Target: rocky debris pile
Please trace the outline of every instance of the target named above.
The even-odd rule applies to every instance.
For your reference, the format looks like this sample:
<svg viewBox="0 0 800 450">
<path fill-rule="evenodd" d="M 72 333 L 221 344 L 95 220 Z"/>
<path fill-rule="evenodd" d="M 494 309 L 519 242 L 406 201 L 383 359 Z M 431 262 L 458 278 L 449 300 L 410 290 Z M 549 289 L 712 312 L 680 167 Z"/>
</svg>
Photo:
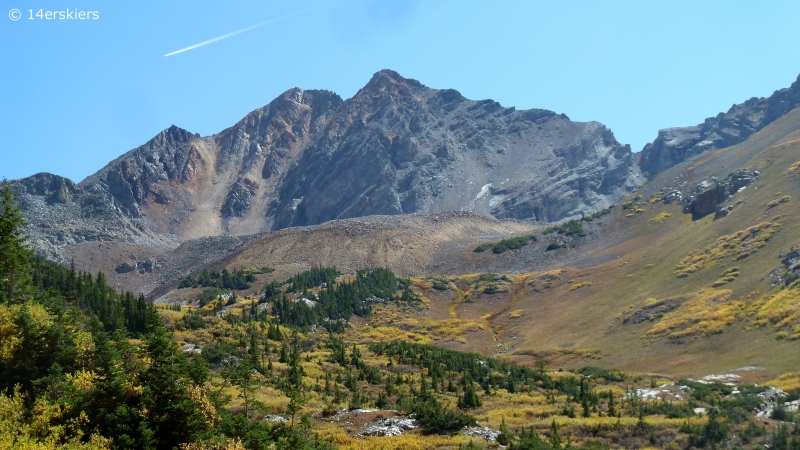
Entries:
<svg viewBox="0 0 800 450">
<path fill-rule="evenodd" d="M 394 417 L 384 419 L 377 423 L 369 426 L 360 433 L 359 434 L 363 436 L 398 436 L 404 433 L 404 432 L 412 430 L 418 427 L 418 424 L 416 420 L 412 418 L 402 418 Z"/>
<path fill-rule="evenodd" d="M 242 249 L 255 240 L 264 236 L 262 235 L 252 235 L 248 236 L 212 236 L 189 240 L 174 250 L 159 257 L 157 264 L 153 265 L 152 277 L 137 281 L 143 292 L 148 293 L 150 297 L 157 298 L 164 295 L 172 289 L 177 287 L 181 280 L 190 275 L 197 276 L 202 268 L 208 268 L 213 267 L 229 255 Z"/>
<path fill-rule="evenodd" d="M 727 373 L 729 374 L 713 375 L 707 375 L 696 381 L 703 383 L 706 382 L 708 383 L 719 382 L 731 385 L 735 385 L 732 383 L 738 382 L 742 379 L 739 375 L 733 374 Z"/>
<path fill-rule="evenodd" d="M 276 415 L 265 415 L 263 420 L 267 422 L 277 423 L 281 423 L 285 424 L 289 422 L 289 419 L 286 418 L 282 416 Z"/>
<path fill-rule="evenodd" d="M 479 426 L 468 426 L 463 428 L 460 433 L 461 434 L 473 437 L 478 437 L 483 439 L 488 442 L 495 442 L 500 434 L 500 431 L 490 428 L 486 426 Z"/>
<path fill-rule="evenodd" d="M 138 265 L 136 261 L 131 262 L 133 263 L 126 262 L 119 265 L 115 268 L 115 272 L 119 273 L 117 274 L 122 274 L 131 272 L 135 270 L 136 270 Z"/>
<path fill-rule="evenodd" d="M 161 268 L 161 264 L 151 258 L 141 263 L 134 258 L 132 258 L 132 262 L 125 262 L 119 265 L 115 268 L 115 272 L 119 274 L 130 273 L 128 272 L 137 271 L 141 274 L 148 273 L 152 273 Z"/>
<path fill-rule="evenodd" d="M 763 392 L 758 394 L 759 398 L 761 398 L 763 403 L 757 408 L 756 413 L 757 417 L 761 417 L 768 416 L 779 404 L 779 400 L 787 396 L 786 392 L 777 388 L 771 387 Z"/>
<path fill-rule="evenodd" d="M 800 249 L 794 247 L 788 252 L 781 252 L 780 256 L 782 258 L 782 265 L 771 272 L 769 276 L 772 278 L 770 289 L 778 286 L 782 284 L 786 288 L 800 278 Z"/>
<path fill-rule="evenodd" d="M 724 206 L 725 202 L 732 196 L 757 180 L 760 174 L 758 171 L 746 168 L 732 172 L 722 180 L 713 177 L 709 180 L 704 180 L 689 190 L 684 183 L 670 189 L 661 197 L 663 202 L 667 204 L 675 202 L 683 205 L 683 212 L 692 215 L 693 220 L 697 220 L 715 212 L 715 219 L 723 218 L 729 215 L 735 206 L 741 203 L 741 201 L 732 205 Z"/>
<path fill-rule="evenodd" d="M 372 413 L 376 412 L 376 410 L 364 409 L 353 409 L 351 410 L 347 409 L 343 409 L 331 417 L 331 422 L 338 422 L 349 417 L 358 415 Z"/>
<path fill-rule="evenodd" d="M 680 401 L 684 400 L 687 393 L 691 392 L 690 388 L 686 386 L 681 386 L 670 383 L 653 388 L 642 388 L 628 394 L 629 399 L 635 397 L 642 400 L 657 400 Z"/>
<path fill-rule="evenodd" d="M 744 372 L 761 371 L 765 371 L 766 369 L 762 367 L 756 366 L 743 366 L 745 367 L 735 368 L 737 369 L 732 369 L 731 372 Z"/>
<path fill-rule="evenodd" d="M 200 354 L 202 353 L 202 349 L 194 344 L 191 343 L 187 343 L 183 345 L 181 349 L 183 352 Z"/>
<path fill-rule="evenodd" d="M 310 308 L 316 307 L 317 303 L 317 302 L 304 297 L 300 298 L 293 299 L 295 303 L 300 302 L 304 303 L 304 304 Z"/>
</svg>

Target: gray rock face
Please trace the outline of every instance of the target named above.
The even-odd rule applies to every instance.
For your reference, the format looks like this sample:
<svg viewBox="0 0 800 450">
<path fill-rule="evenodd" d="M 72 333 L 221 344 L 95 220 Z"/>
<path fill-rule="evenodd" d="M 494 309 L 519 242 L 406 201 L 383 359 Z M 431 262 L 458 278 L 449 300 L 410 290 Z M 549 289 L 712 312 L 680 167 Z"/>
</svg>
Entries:
<svg viewBox="0 0 800 450">
<path fill-rule="evenodd" d="M 115 270 L 117 273 L 122 274 L 131 272 L 135 270 L 137 270 L 137 266 L 136 262 L 130 263 L 128 261 L 117 266 Z"/>
<path fill-rule="evenodd" d="M 250 198 L 255 195 L 258 184 L 246 178 L 236 182 L 231 188 L 221 211 L 224 217 L 241 217 L 250 209 Z"/>
<path fill-rule="evenodd" d="M 47 173 L 39 173 L 30 177 L 20 180 L 17 186 L 17 194 L 26 194 L 44 197 L 46 204 L 61 203 L 66 203 L 70 201 L 75 192 L 75 185 L 71 180 L 55 175 Z"/>
<path fill-rule="evenodd" d="M 151 202 L 168 205 L 172 198 L 162 185 L 172 180 L 188 181 L 191 177 L 190 162 L 196 156 L 189 144 L 195 135 L 174 125 L 160 133 L 144 145 L 122 156 L 79 184 L 80 188 L 98 187 L 108 192 L 114 205 L 127 215 L 134 218 L 142 216 L 141 205 Z"/>
<path fill-rule="evenodd" d="M 724 179 L 718 180 L 714 177 L 710 180 L 704 180 L 692 188 L 688 188 L 684 185 L 672 188 L 666 192 L 663 198 L 664 203 L 678 202 L 683 205 L 683 213 L 692 215 L 692 220 L 697 220 L 715 212 L 715 219 L 726 217 L 730 213 L 734 206 L 724 207 L 723 203 L 742 189 L 755 182 L 760 175 L 758 171 L 746 168 L 729 173 Z"/>
<path fill-rule="evenodd" d="M 695 126 L 663 129 L 659 131 L 656 140 L 646 145 L 642 151 L 639 165 L 643 173 L 650 177 L 691 157 L 707 151 L 723 148 L 738 144 L 796 107 L 800 104 L 800 75 L 791 87 L 776 91 L 768 98 L 752 98 L 740 104 L 733 105 L 728 111 L 706 119 L 703 123 Z"/>
<path fill-rule="evenodd" d="M 496 217 L 553 221 L 604 208 L 641 184 L 629 147 L 620 145 L 608 129 L 597 122 L 578 123 L 548 110 L 515 111 L 490 100 L 474 101 L 466 99 L 456 91 L 431 89 L 388 70 L 376 73 L 364 88 L 338 108 L 319 137 L 288 172 L 280 189 L 273 228 L 315 224 L 330 220 L 378 214 L 397 214 L 446 210 L 466 210 Z"/>
<path fill-rule="evenodd" d="M 518 111 L 490 100 L 470 101 L 453 89 L 434 90 L 389 70 L 378 72 L 354 97 L 344 101 L 332 91 L 291 89 L 219 134 L 203 137 L 173 126 L 115 160 L 79 184 L 47 173 L 12 182 L 20 195 L 34 245 L 46 254 L 64 261 L 63 247 L 93 240 L 122 241 L 150 247 L 173 248 L 186 239 L 220 235 L 244 235 L 367 215 L 446 211 L 469 211 L 491 217 L 554 221 L 590 213 L 614 203 L 644 182 L 628 146 L 619 144 L 609 129 L 596 122 L 573 122 L 565 115 L 538 109 Z"/>
</svg>

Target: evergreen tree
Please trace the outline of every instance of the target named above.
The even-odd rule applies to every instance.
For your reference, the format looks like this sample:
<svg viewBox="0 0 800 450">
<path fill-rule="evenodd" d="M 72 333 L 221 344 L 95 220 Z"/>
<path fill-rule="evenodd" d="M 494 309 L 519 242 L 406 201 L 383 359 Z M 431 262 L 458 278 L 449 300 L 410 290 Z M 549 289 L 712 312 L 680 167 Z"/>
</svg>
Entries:
<svg viewBox="0 0 800 450">
<path fill-rule="evenodd" d="M 7 180 L 3 179 L 3 186 L 0 190 L 0 286 L 0 302 L 19 303 L 27 288 L 31 283 L 29 261 L 33 251 L 25 242 L 28 236 L 23 234 L 23 228 L 26 223 L 21 213 L 21 209 L 16 203 L 16 199 Z"/>
<path fill-rule="evenodd" d="M 284 363 L 288 362 L 288 350 L 286 341 L 283 341 L 282 346 L 280 352 L 279 362 Z"/>
<path fill-rule="evenodd" d="M 475 389 L 470 373 L 468 372 L 464 374 L 463 382 L 464 394 L 462 398 L 459 398 L 458 407 L 465 410 L 480 407 L 482 402 Z"/>
<path fill-rule="evenodd" d="M 708 415 L 708 420 L 703 429 L 703 439 L 708 443 L 715 445 L 724 441 L 728 436 L 728 426 L 723 422 L 719 421 L 720 411 L 716 408 L 710 408 Z"/>
<path fill-rule="evenodd" d="M 186 355 L 180 351 L 178 344 L 164 326 L 157 310 L 154 308 L 149 311 L 148 332 L 145 338 L 146 353 L 150 360 L 150 365 L 141 376 L 144 387 L 142 404 L 148 411 L 148 421 L 151 429 L 155 430 L 154 437 L 158 443 L 157 448 L 169 449 L 177 447 L 180 443 L 190 441 L 192 435 L 206 427 L 206 421 L 196 404 L 192 401 L 187 388 L 191 383 L 186 374 Z"/>
<path fill-rule="evenodd" d="M 608 398 L 609 404 L 608 415 L 612 417 L 617 415 L 616 414 L 615 403 L 613 391 L 609 390 L 608 393 Z"/>
<path fill-rule="evenodd" d="M 550 445 L 555 448 L 561 448 L 562 440 L 559 431 L 559 427 L 557 423 L 553 420 L 551 424 L 550 431 L 551 432 L 550 437 Z"/>
</svg>

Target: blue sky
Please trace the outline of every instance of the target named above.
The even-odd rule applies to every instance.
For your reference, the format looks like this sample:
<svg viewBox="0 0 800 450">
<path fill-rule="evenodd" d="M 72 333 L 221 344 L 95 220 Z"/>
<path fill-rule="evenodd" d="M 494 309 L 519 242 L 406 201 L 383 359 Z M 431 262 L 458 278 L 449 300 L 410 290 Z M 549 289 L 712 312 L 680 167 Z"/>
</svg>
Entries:
<svg viewBox="0 0 800 450">
<path fill-rule="evenodd" d="M 260 1 L 37 1 L 33 10 L 98 10 L 98 21 L 52 21 L 27 19 L 33 1 L 3 0 L 0 15 L 0 177 L 14 179 L 44 171 L 66 176 L 77 182 L 173 124 L 207 136 L 220 131 L 292 87 L 329 89 L 348 99 L 380 69 L 389 68 L 433 88 L 454 88 L 470 99 L 493 99 L 508 107 L 550 109 L 579 121 L 598 120 L 613 130 L 618 140 L 639 151 L 661 128 L 692 125 L 753 96 L 765 96 L 792 83 L 800 73 L 800 35 L 797 31 L 800 1 L 749 2 L 537 1 L 394 0 Z M 162 55 L 260 23 L 300 12 L 293 16 L 169 58 Z M 22 19 L 11 22 L 7 12 L 14 7 L 22 11 Z"/>
</svg>

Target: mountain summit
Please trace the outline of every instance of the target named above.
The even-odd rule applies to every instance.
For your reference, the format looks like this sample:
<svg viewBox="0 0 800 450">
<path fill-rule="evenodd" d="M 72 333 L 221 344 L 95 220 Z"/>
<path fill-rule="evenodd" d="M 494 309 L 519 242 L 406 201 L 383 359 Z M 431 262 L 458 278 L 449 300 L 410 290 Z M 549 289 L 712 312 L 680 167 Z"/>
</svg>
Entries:
<svg viewBox="0 0 800 450">
<path fill-rule="evenodd" d="M 37 247 L 63 259 L 59 247 L 87 241 L 119 240 L 161 247 L 204 236 L 244 235 L 347 218 L 451 210 L 471 211 L 489 217 L 549 222 L 576 217 L 607 207 L 638 187 L 643 181 L 629 147 L 617 142 L 612 132 L 598 122 L 572 122 L 566 115 L 538 109 L 519 111 L 490 100 L 474 101 L 451 89 L 433 89 L 390 70 L 381 70 L 353 97 L 344 101 L 332 91 L 291 89 L 218 134 L 203 137 L 172 125 L 145 144 L 122 155 L 79 184 L 51 175 L 38 175 L 14 182 L 31 225 L 31 234 Z"/>
</svg>

